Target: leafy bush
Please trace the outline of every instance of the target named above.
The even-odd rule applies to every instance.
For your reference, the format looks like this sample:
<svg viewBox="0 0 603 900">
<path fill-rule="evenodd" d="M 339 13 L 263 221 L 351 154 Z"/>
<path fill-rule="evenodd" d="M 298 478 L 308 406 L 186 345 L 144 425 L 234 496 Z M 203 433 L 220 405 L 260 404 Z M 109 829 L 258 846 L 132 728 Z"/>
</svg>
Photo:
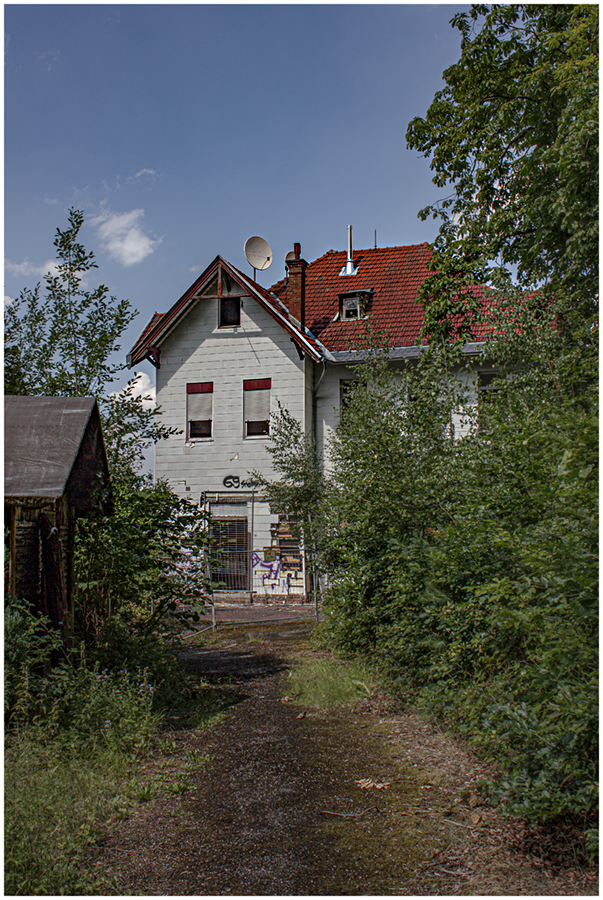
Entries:
<svg viewBox="0 0 603 900">
<path fill-rule="evenodd" d="M 204 600 L 209 590 L 205 572 L 204 552 L 208 539 L 206 515 L 198 507 L 173 493 L 164 482 L 153 483 L 147 476 L 135 475 L 114 481 L 115 514 L 99 520 L 81 520 L 78 527 L 75 561 L 76 571 L 75 605 L 77 633 L 93 646 L 102 630 L 106 644 L 109 623 L 117 619 L 121 625 L 128 624 L 132 633 L 151 633 L 159 627 L 166 628 L 170 617 L 174 625 L 198 620 L 204 612 Z"/>
<path fill-rule="evenodd" d="M 490 353 L 502 372 L 512 371 L 481 415 L 446 375 L 460 359 L 431 350 L 415 369 L 392 373 L 378 353 L 358 371 L 360 382 L 342 413 L 336 431 L 325 498 L 310 511 L 322 524 L 322 558 L 329 566 L 329 587 L 325 603 L 326 631 L 343 652 L 363 654 L 380 663 L 407 699 L 440 714 L 500 765 L 504 775 L 490 787 L 491 794 L 509 813 L 540 821 L 581 812 L 586 826 L 596 806 L 597 750 L 597 396 L 588 357 L 559 346 L 559 333 L 541 326 L 537 348 L 547 353 L 524 360 L 526 346 L 492 346 Z M 464 437 L 454 440 L 449 422 L 464 419 Z"/>
<path fill-rule="evenodd" d="M 41 682 L 41 677 L 49 662 L 52 653 L 59 650 L 62 646 L 61 636 L 52 629 L 49 619 L 32 613 L 27 603 L 9 595 L 5 601 L 4 624 L 4 701 L 5 717 L 8 721 L 16 713 L 22 717 L 31 692 L 36 692 Z"/>
</svg>

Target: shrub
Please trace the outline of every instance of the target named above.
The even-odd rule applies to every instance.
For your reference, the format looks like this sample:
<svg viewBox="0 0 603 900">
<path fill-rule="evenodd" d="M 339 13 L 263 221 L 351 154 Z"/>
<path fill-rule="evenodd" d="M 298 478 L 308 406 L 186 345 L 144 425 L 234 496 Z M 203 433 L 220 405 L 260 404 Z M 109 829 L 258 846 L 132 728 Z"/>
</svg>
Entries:
<svg viewBox="0 0 603 900">
<path fill-rule="evenodd" d="M 113 753 L 95 757 L 66 755 L 59 746 L 29 739 L 9 740 L 5 753 L 5 877 L 4 886 L 6 895 L 69 895 L 106 893 L 106 885 L 92 872 L 86 871 L 81 862 L 81 853 L 86 844 L 97 835 L 99 821 L 120 807 L 120 781 L 125 771 L 125 760 L 119 760 Z"/>
</svg>

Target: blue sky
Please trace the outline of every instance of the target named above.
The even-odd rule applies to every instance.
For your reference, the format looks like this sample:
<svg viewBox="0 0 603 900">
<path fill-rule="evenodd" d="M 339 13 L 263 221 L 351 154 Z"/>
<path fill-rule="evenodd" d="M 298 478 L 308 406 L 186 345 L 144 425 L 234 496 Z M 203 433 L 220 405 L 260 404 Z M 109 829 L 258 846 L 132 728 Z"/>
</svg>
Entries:
<svg viewBox="0 0 603 900">
<path fill-rule="evenodd" d="M 405 131 L 412 117 L 423 115 L 442 84 L 441 72 L 459 57 L 459 35 L 448 22 L 464 5 L 93 5 L 17 4 L 5 6 L 5 295 L 15 297 L 23 287 L 33 287 L 52 262 L 55 229 L 66 225 L 69 206 L 84 210 L 86 221 L 80 237 L 100 265 L 89 286 L 104 282 L 117 297 L 127 297 L 140 314 L 123 338 L 123 357 L 152 313 L 168 309 L 218 253 L 243 270 L 252 272 L 243 255 L 245 238 L 258 233 L 272 244 L 274 263 L 257 278 L 266 287 L 284 276 L 283 256 L 299 241 L 306 260 L 346 246 L 348 223 L 353 225 L 355 247 L 373 246 L 375 228 L 380 247 L 431 241 L 437 233 L 437 222 L 420 223 L 417 211 L 443 194 L 432 185 L 428 162 L 405 148 Z"/>
</svg>

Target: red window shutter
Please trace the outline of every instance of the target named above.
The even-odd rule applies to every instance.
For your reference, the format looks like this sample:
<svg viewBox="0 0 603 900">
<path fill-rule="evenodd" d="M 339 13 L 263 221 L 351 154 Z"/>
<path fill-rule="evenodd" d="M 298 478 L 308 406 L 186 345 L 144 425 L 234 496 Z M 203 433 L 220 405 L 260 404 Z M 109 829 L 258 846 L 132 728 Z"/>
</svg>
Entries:
<svg viewBox="0 0 603 900">
<path fill-rule="evenodd" d="M 267 390 L 271 389 L 271 377 L 266 379 L 244 380 L 243 386 L 245 391 L 262 390 Z"/>
<path fill-rule="evenodd" d="M 187 383 L 187 394 L 204 393 L 213 393 L 213 382 L 208 382 L 204 383 Z"/>
</svg>

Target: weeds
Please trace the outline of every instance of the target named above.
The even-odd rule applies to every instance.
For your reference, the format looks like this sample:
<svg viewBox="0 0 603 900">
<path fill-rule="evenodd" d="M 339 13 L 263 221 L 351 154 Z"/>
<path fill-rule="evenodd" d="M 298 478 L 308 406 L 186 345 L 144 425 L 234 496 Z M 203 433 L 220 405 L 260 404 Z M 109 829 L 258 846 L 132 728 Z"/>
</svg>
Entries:
<svg viewBox="0 0 603 900">
<path fill-rule="evenodd" d="M 327 660 L 304 660 L 290 672 L 288 689 L 298 703 L 309 706 L 328 707 L 354 702 L 372 695 L 377 687 L 374 674 L 361 662 L 353 660 L 349 661 Z"/>
<path fill-rule="evenodd" d="M 222 705 L 220 696 L 201 683 L 194 691 L 182 673 L 166 688 L 164 682 L 176 663 L 164 654 L 147 654 L 148 665 L 114 670 L 98 661 L 89 665 L 83 653 L 71 665 L 64 661 L 45 673 L 49 650 L 58 649 L 44 619 L 33 615 L 23 604 L 9 603 L 4 615 L 7 620 L 5 663 L 5 718 L 7 726 L 5 752 L 5 892 L 10 895 L 113 894 L 114 886 L 84 864 L 84 853 L 112 817 L 125 818 L 133 804 L 148 802 L 161 792 L 184 793 L 193 787 L 189 774 L 205 764 L 204 754 L 187 753 L 185 774 L 168 773 L 163 780 L 139 778 L 140 763 L 155 742 L 164 753 L 177 755 L 183 744 L 167 737 L 157 740 L 155 736 L 163 715 L 157 696 L 175 695 L 174 684 L 179 685 L 178 701 L 187 704 L 183 717 L 203 724 L 215 722 Z"/>
<path fill-rule="evenodd" d="M 89 754 L 65 758 L 59 746 L 44 744 L 38 740 L 27 738 L 18 741 L 8 741 L 5 757 L 5 894 L 10 895 L 34 895 L 95 894 L 107 887 L 97 876 L 81 868 L 81 850 L 99 833 L 100 823 L 123 808 L 126 802 L 121 789 L 125 773 L 126 762 L 123 756 L 110 750 L 102 750 L 92 758 Z"/>
</svg>

